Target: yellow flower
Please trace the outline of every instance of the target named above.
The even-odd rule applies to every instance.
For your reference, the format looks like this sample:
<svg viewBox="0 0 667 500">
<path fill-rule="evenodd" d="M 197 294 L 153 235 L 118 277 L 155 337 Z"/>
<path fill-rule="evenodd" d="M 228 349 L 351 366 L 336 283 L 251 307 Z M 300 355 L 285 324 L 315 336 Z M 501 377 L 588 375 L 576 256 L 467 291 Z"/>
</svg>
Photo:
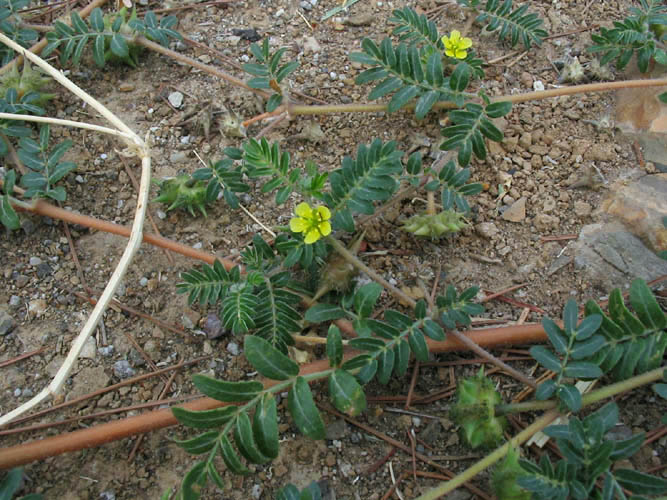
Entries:
<svg viewBox="0 0 667 500">
<path fill-rule="evenodd" d="M 450 57 L 453 57 L 457 59 L 464 59 L 468 56 L 466 50 L 472 46 L 472 40 L 466 37 L 462 38 L 460 32 L 457 30 L 452 30 L 450 37 L 444 36 L 441 39 L 445 47 L 445 54 Z"/>
<path fill-rule="evenodd" d="M 331 225 L 329 221 L 331 214 L 329 210 L 326 206 L 320 206 L 313 209 L 306 202 L 302 202 L 294 209 L 297 217 L 290 219 L 290 229 L 294 232 L 304 234 L 304 243 L 311 244 L 317 241 L 320 237 L 329 235 L 331 232 Z"/>
</svg>

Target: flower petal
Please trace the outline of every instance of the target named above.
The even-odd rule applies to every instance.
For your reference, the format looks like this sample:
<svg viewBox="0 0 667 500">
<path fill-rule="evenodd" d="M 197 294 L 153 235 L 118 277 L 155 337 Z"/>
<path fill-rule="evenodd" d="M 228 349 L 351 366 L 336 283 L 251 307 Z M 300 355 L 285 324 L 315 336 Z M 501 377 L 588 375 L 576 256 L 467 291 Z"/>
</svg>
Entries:
<svg viewBox="0 0 667 500">
<path fill-rule="evenodd" d="M 326 236 L 330 234 L 332 229 L 331 224 L 327 221 L 323 221 L 325 222 L 321 222 L 318 226 L 318 228 L 322 236 Z"/>
<path fill-rule="evenodd" d="M 465 50 L 457 49 L 456 52 L 455 57 L 458 59 L 465 59 L 467 56 L 467 51 Z"/>
<path fill-rule="evenodd" d="M 472 47 L 472 40 L 469 38 L 463 38 L 460 43 L 458 48 L 465 49 Z"/>
<path fill-rule="evenodd" d="M 297 233 L 306 231 L 308 227 L 308 222 L 301 218 L 292 218 L 290 221 L 290 230 Z"/>
<path fill-rule="evenodd" d="M 455 57 L 455 53 L 454 52 L 451 48 L 447 48 L 445 51 L 446 56 L 451 57 Z"/>
<path fill-rule="evenodd" d="M 317 207 L 317 213 L 321 221 L 326 221 L 330 219 L 331 218 L 331 214 L 329 209 L 325 206 L 321 206 Z"/>
<path fill-rule="evenodd" d="M 460 32 L 457 30 L 453 30 L 451 33 L 450 40 L 455 43 L 456 43 L 460 40 L 461 36 Z"/>
<path fill-rule="evenodd" d="M 298 205 L 297 206 L 295 210 L 296 215 L 305 219 L 310 219 L 312 216 L 312 212 L 313 212 L 310 206 L 305 202 L 303 202 Z"/>
<path fill-rule="evenodd" d="M 445 35 L 441 37 L 441 42 L 442 40 L 443 45 L 447 46 L 450 42 L 450 41 L 449 37 Z"/>
<path fill-rule="evenodd" d="M 304 243 L 309 244 L 311 244 L 315 242 L 320 238 L 320 234 L 318 230 L 314 228 L 312 228 L 305 233 Z"/>
</svg>

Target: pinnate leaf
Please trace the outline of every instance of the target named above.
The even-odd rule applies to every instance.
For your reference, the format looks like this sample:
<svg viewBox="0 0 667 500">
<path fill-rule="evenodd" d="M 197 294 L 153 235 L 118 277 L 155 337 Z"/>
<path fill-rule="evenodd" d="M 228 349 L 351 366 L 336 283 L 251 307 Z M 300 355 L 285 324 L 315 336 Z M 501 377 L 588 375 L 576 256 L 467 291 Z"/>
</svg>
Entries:
<svg viewBox="0 0 667 500">
<path fill-rule="evenodd" d="M 338 410 L 351 416 L 359 415 L 366 407 L 366 398 L 363 389 L 354 377 L 348 372 L 341 369 L 337 369 L 330 375 L 328 383 L 331 400 L 333 404 Z"/>
<path fill-rule="evenodd" d="M 273 346 L 267 341 L 259 336 L 251 335 L 245 336 L 244 346 L 245 356 L 253 367 L 264 377 L 274 380 L 286 380 L 296 376 L 299 371 L 298 365 L 287 356 Z"/>
<path fill-rule="evenodd" d="M 325 436 L 325 427 L 320 414 L 315 405 L 311 390 L 306 381 L 303 377 L 298 377 L 288 395 L 288 408 L 297 427 L 302 434 L 312 439 L 323 439 Z"/>
</svg>

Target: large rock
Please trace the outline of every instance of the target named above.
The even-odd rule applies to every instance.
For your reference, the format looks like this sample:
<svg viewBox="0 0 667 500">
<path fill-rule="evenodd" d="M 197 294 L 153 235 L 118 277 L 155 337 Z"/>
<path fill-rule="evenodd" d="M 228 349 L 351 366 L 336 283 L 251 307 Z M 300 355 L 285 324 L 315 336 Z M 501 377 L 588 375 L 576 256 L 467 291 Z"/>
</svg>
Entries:
<svg viewBox="0 0 667 500">
<path fill-rule="evenodd" d="M 603 211 L 618 218 L 627 228 L 631 232 L 641 239 L 655 252 L 667 250 L 667 229 L 663 223 L 663 219 L 667 214 L 667 174 L 657 174 L 643 176 L 636 181 L 629 184 L 618 183 L 610 187 L 612 194 L 601 206 Z"/>
<path fill-rule="evenodd" d="M 575 268 L 587 275 L 592 283 L 606 290 L 624 286 L 637 277 L 649 281 L 667 273 L 667 260 L 661 259 L 644 245 L 641 240 L 625 229 L 623 225 L 617 222 L 587 225 L 583 228 L 574 247 L 574 258 Z"/>
</svg>

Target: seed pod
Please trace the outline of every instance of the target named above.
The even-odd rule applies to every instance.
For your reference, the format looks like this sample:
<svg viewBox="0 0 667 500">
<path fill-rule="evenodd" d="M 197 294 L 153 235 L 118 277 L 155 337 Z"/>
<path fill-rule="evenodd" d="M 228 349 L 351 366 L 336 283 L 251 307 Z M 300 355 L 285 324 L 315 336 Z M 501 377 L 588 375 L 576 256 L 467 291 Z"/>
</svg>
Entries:
<svg viewBox="0 0 667 500">
<path fill-rule="evenodd" d="M 31 92 L 37 93 L 40 97 L 33 102 L 39 106 L 43 106 L 46 102 L 55 97 L 55 94 L 41 92 L 42 88 L 52 80 L 44 74 L 38 69 L 33 68 L 27 60 L 24 60 L 22 70 L 19 74 L 18 68 L 18 64 L 14 64 L 10 70 L 0 78 L 0 97 L 4 97 L 10 88 L 16 89 L 18 99 Z"/>
<path fill-rule="evenodd" d="M 178 208 L 186 209 L 194 218 L 196 208 L 205 216 L 207 216 L 206 210 L 207 198 L 207 183 L 204 181 L 197 181 L 191 178 L 186 173 L 177 177 L 162 181 L 158 197 L 151 201 L 169 204 L 168 211 Z"/>
<path fill-rule="evenodd" d="M 511 446 L 507 454 L 494 470 L 491 479 L 491 484 L 494 492 L 498 500 L 530 500 L 531 496 L 530 492 L 520 487 L 517 482 L 518 478 L 527 474 L 525 470 L 519 465 L 519 450 Z"/>
<path fill-rule="evenodd" d="M 312 299 L 311 304 L 315 302 L 324 295 L 330 291 L 344 291 L 348 289 L 353 279 L 358 272 L 356 268 L 339 254 L 334 252 L 329 258 L 322 272 L 320 283 L 318 289 Z M 348 250 L 356 256 L 360 248 L 365 232 L 360 235 L 348 245 Z"/>
<path fill-rule="evenodd" d="M 473 449 L 480 447 L 489 448 L 497 445 L 503 438 L 503 432 L 508 423 L 505 417 L 496 417 L 494 407 L 502 402 L 501 396 L 494 388 L 493 382 L 485 376 L 482 367 L 476 376 L 464 379 L 457 385 L 457 401 L 451 412 L 451 417 L 460 427 L 463 440 Z"/>
<path fill-rule="evenodd" d="M 451 210 L 445 210 L 437 214 L 422 214 L 416 215 L 405 221 L 403 228 L 405 231 L 410 232 L 418 236 L 427 236 L 433 239 L 439 238 L 447 234 L 458 232 L 467 225 L 461 213 Z"/>
</svg>

